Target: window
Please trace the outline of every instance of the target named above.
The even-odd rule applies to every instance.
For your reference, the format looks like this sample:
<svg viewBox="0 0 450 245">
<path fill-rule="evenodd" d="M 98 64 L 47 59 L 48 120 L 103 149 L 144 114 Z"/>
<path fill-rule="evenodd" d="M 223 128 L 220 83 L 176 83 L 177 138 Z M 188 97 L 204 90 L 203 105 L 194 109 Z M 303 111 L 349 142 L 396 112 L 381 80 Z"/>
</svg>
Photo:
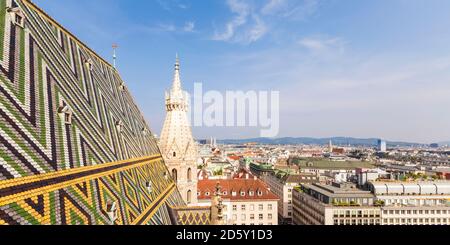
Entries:
<svg viewBox="0 0 450 245">
<path fill-rule="evenodd" d="M 253 191 L 249 191 L 249 196 L 253 196 L 254 194 L 254 192 Z"/>
<path fill-rule="evenodd" d="M 261 211 L 263 210 L 263 204 L 259 204 L 258 206 L 258 210 Z"/>
<path fill-rule="evenodd" d="M 188 168 L 187 173 L 187 178 L 189 182 L 192 181 L 192 173 L 191 168 Z"/>
<path fill-rule="evenodd" d="M 254 214 L 250 214 L 250 220 L 254 220 L 255 217 Z"/>
<path fill-rule="evenodd" d="M 241 220 L 244 221 L 246 220 L 246 215 L 245 214 L 241 214 Z"/>
<path fill-rule="evenodd" d="M 241 191 L 240 194 L 241 196 L 245 196 L 245 191 Z"/>
<path fill-rule="evenodd" d="M 250 204 L 250 211 L 254 211 L 254 204 Z"/>
<path fill-rule="evenodd" d="M 237 219 L 237 215 L 235 214 L 234 213 L 232 217 L 233 221 L 236 221 Z"/>
<path fill-rule="evenodd" d="M 258 216 L 259 220 L 262 220 L 263 218 L 263 214 L 259 214 Z"/>
<path fill-rule="evenodd" d="M 191 202 L 191 190 L 188 190 L 187 193 L 187 203 L 190 204 Z"/>
<path fill-rule="evenodd" d="M 233 205 L 232 208 L 233 211 L 237 211 L 237 205 Z"/>
<path fill-rule="evenodd" d="M 177 182 L 177 171 L 174 167 L 174 169 L 172 169 L 172 177 L 175 182 Z"/>
<path fill-rule="evenodd" d="M 268 210 L 272 210 L 272 204 L 268 204 Z"/>
<path fill-rule="evenodd" d="M 272 219 L 273 217 L 271 213 L 268 214 L 268 219 Z"/>
<path fill-rule="evenodd" d="M 241 205 L 241 211 L 245 211 L 246 209 L 246 205 Z"/>
</svg>

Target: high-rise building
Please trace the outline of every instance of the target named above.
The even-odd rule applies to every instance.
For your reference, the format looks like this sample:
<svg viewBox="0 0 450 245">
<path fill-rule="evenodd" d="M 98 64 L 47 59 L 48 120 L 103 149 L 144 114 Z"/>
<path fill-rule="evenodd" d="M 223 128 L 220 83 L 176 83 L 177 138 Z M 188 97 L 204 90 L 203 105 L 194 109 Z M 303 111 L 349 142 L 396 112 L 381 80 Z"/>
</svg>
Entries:
<svg viewBox="0 0 450 245">
<path fill-rule="evenodd" d="M 386 152 L 386 141 L 381 139 L 380 138 L 377 142 L 377 150 L 380 152 Z"/>
<path fill-rule="evenodd" d="M 187 115 L 188 107 L 187 94 L 182 90 L 180 76 L 180 66 L 178 56 L 176 59 L 174 75 L 172 87 L 166 94 L 165 98 L 166 112 L 166 116 L 163 128 L 161 132 L 159 144 L 162 156 L 173 178 L 177 185 L 179 191 L 187 204 L 197 204 L 197 176 L 196 171 L 197 169 L 196 162 L 198 154 L 196 145 L 193 138 L 189 121 Z"/>
</svg>

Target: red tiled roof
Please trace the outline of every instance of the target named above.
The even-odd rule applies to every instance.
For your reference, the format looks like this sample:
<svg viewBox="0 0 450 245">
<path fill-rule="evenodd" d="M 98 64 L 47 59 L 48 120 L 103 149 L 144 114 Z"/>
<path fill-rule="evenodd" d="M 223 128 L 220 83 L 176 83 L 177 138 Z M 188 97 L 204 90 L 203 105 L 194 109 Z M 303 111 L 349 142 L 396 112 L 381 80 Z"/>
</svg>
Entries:
<svg viewBox="0 0 450 245">
<path fill-rule="evenodd" d="M 222 193 L 222 199 L 239 200 L 278 200 L 278 197 L 270 191 L 267 187 L 265 183 L 258 179 L 227 179 L 225 180 L 199 180 L 197 185 L 198 191 L 200 194 L 198 197 L 199 200 L 206 199 L 210 199 L 214 196 L 215 188 L 218 181 L 220 185 Z M 245 195 L 241 195 L 241 191 L 245 191 Z M 237 192 L 233 197 L 232 192 Z M 253 195 L 250 194 L 250 191 L 253 191 Z M 210 195 L 206 195 L 208 191 Z M 258 195 L 258 190 L 260 192 Z"/>
<path fill-rule="evenodd" d="M 253 179 L 255 176 L 248 171 L 244 169 L 241 168 L 238 172 L 234 173 L 234 176 L 233 174 L 232 179 L 246 179 L 247 177 Z"/>
</svg>

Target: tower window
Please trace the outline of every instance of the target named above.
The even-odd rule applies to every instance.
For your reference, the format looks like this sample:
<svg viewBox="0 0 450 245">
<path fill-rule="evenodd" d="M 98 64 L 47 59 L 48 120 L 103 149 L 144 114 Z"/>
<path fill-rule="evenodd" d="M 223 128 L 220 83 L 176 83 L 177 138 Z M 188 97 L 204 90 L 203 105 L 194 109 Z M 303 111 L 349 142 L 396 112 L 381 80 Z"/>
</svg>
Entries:
<svg viewBox="0 0 450 245">
<path fill-rule="evenodd" d="M 191 190 L 188 190 L 187 193 L 187 203 L 190 204 L 191 202 Z"/>
<path fill-rule="evenodd" d="M 177 170 L 176 169 L 172 169 L 172 177 L 175 182 L 177 182 Z"/>
<path fill-rule="evenodd" d="M 188 168 L 187 173 L 187 177 L 188 181 L 192 181 L 192 173 L 191 168 Z"/>
</svg>

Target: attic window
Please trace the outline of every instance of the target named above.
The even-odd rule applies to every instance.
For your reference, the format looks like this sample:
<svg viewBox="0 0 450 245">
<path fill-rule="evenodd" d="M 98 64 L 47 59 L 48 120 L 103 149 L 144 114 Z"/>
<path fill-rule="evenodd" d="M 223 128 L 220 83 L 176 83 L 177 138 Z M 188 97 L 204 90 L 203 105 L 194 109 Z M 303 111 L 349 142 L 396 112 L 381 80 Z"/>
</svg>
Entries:
<svg viewBox="0 0 450 245">
<path fill-rule="evenodd" d="M 125 89 L 125 83 L 123 82 L 121 82 L 120 86 L 119 84 L 119 89 L 120 91 L 124 91 Z"/>
<path fill-rule="evenodd" d="M 205 192 L 205 196 L 209 196 L 210 194 L 210 192 Z"/>
<path fill-rule="evenodd" d="M 22 28 L 24 28 L 24 23 L 25 17 L 22 11 L 19 7 L 14 7 L 16 8 L 8 8 L 7 11 L 8 12 L 11 14 L 12 20 L 14 24 Z"/>
<path fill-rule="evenodd" d="M 71 124 L 72 122 L 72 115 L 73 113 L 71 109 L 65 102 L 61 102 L 61 104 L 59 108 L 58 109 L 58 113 L 60 113 L 63 118 L 65 124 Z"/>
<path fill-rule="evenodd" d="M 145 137 L 148 133 L 148 130 L 146 128 L 142 128 L 142 133 Z"/>
<path fill-rule="evenodd" d="M 117 120 L 119 121 L 116 121 L 116 127 L 119 133 L 120 131 L 120 134 L 123 130 L 123 124 L 121 120 Z"/>
<path fill-rule="evenodd" d="M 146 187 L 149 193 L 152 193 L 153 189 L 152 188 L 152 184 L 149 180 L 147 183 L 146 181 Z"/>
<path fill-rule="evenodd" d="M 87 67 L 91 72 L 93 69 L 93 63 L 92 59 L 89 58 L 86 62 L 87 63 L 85 63 Z"/>
<path fill-rule="evenodd" d="M 117 220 L 117 211 L 116 202 L 109 202 L 106 204 L 106 208 L 107 214 L 111 224 L 114 224 L 115 220 Z"/>
<path fill-rule="evenodd" d="M 257 195 L 258 193 L 258 196 L 262 196 L 263 192 L 262 194 L 262 191 L 258 191 Z"/>
<path fill-rule="evenodd" d="M 227 191 L 223 191 L 222 194 L 223 195 L 227 195 Z"/>
<path fill-rule="evenodd" d="M 238 194 L 234 191 L 232 191 L 232 196 L 236 196 Z"/>
<path fill-rule="evenodd" d="M 245 191 L 241 191 L 240 194 L 241 196 L 245 196 Z"/>
<path fill-rule="evenodd" d="M 253 196 L 254 194 L 254 192 L 253 191 L 249 191 L 249 196 Z"/>
</svg>

